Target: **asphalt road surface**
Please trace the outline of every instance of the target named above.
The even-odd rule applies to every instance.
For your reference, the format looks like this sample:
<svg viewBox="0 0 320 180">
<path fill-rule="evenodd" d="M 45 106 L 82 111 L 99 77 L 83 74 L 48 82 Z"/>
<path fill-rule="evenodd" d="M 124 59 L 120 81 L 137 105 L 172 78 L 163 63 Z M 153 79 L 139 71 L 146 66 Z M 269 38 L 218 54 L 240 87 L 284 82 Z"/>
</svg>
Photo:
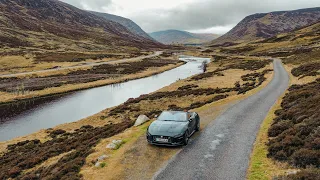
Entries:
<svg viewBox="0 0 320 180">
<path fill-rule="evenodd" d="M 190 180 L 198 179 L 205 180 L 242 180 L 246 178 L 246 172 L 249 165 L 250 155 L 258 132 L 261 124 L 269 111 L 276 101 L 285 91 L 289 83 L 289 78 L 287 73 L 279 60 L 274 59 L 274 70 L 275 74 L 273 79 L 264 89 L 240 102 L 231 107 L 211 123 L 187 146 L 180 151 L 174 158 L 169 161 L 168 165 L 158 172 L 153 179 L 162 180 Z"/>
<path fill-rule="evenodd" d="M 150 55 L 137 57 L 133 58 L 121 59 L 115 60 L 111 60 L 104 62 L 99 62 L 95 63 L 95 62 L 83 64 L 71 66 L 65 67 L 61 67 L 52 69 L 48 69 L 35 71 L 18 73 L 12 74 L 8 74 L 0 75 L 0 78 L 15 77 L 13 76 L 24 75 L 28 75 L 36 73 L 50 72 L 55 71 L 70 69 L 75 69 L 80 68 L 91 67 L 106 64 L 120 63 L 132 61 L 137 61 L 141 60 L 145 58 L 149 58 L 157 56 L 161 54 L 163 52 L 161 51 L 157 51 Z"/>
</svg>

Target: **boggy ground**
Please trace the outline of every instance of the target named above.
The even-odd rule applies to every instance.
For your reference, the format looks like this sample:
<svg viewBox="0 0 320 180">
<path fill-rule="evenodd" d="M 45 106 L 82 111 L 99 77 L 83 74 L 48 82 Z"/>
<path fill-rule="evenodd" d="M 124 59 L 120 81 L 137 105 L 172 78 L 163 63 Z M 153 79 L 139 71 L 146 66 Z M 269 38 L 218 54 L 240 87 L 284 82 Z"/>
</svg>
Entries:
<svg viewBox="0 0 320 180">
<path fill-rule="evenodd" d="M 0 86 L 0 95 L 2 103 L 7 102 L 38 97 L 51 95 L 89 88 L 104 85 L 117 83 L 153 75 L 168 70 L 172 69 L 183 64 L 185 62 L 178 61 L 176 56 L 170 56 L 164 57 L 164 55 L 160 55 L 152 58 L 148 58 L 128 62 L 104 64 L 83 69 L 76 69 L 71 71 L 61 72 L 58 74 L 35 74 L 31 76 L 24 76 L 14 77 L 0 78 L 1 85 Z"/>
<path fill-rule="evenodd" d="M 180 149 L 160 148 L 146 145 L 143 136 L 148 124 L 135 128 L 129 128 L 140 113 L 152 117 L 164 110 L 170 109 L 174 110 L 185 109 L 192 110 L 196 109 L 202 115 L 203 120 L 201 125 L 204 126 L 208 123 L 220 112 L 229 105 L 231 101 L 251 93 L 253 89 L 257 90 L 267 83 L 271 78 L 272 74 L 269 69 L 272 69 L 270 60 L 262 61 L 258 60 L 242 61 L 230 60 L 227 62 L 213 62 L 209 64 L 206 73 L 217 71 L 219 68 L 219 75 L 214 74 L 199 79 L 195 79 L 198 75 L 177 82 L 154 93 L 143 95 L 135 99 L 130 99 L 123 104 L 116 107 L 105 110 L 97 114 L 74 123 L 61 125 L 52 129 L 40 131 L 28 136 L 19 138 L 1 143 L 1 150 L 2 154 L 0 159 L 1 169 L 0 177 L 5 178 L 12 177 L 24 179 L 29 178 L 40 179 L 51 178 L 53 173 L 60 179 L 78 179 L 82 176 L 87 179 L 99 178 L 110 179 L 115 179 L 131 177 L 129 172 L 125 173 L 128 170 L 133 171 L 136 164 L 144 163 L 144 167 L 149 166 L 150 170 L 149 173 L 140 175 L 133 173 L 132 177 L 136 179 L 143 178 L 148 178 L 167 160 Z M 126 144 L 118 150 L 112 151 L 105 148 L 106 144 L 112 140 L 118 138 L 125 140 Z M 104 154 L 111 156 L 105 160 L 100 167 L 95 167 L 96 158 Z M 136 156 L 142 157 L 149 160 L 146 162 L 137 160 Z M 119 135 L 112 137 L 110 136 L 115 134 Z M 160 158 L 152 158 L 159 155 Z M 215 112 L 211 111 L 214 109 L 218 110 Z M 33 156 L 37 154 L 37 159 Z M 13 162 L 12 158 L 17 159 Z M 122 134 L 117 134 L 121 132 L 125 132 Z M 84 144 L 90 144 L 85 147 Z"/>
</svg>

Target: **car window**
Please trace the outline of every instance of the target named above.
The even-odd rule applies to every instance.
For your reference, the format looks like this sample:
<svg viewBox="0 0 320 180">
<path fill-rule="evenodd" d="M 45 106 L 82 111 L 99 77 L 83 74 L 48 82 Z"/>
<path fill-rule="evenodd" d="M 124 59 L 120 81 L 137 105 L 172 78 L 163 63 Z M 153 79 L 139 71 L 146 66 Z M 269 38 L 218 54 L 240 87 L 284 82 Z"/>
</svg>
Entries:
<svg viewBox="0 0 320 180">
<path fill-rule="evenodd" d="M 164 111 L 166 112 L 162 112 L 160 116 L 159 115 L 158 120 L 163 121 L 185 121 L 189 120 L 187 118 L 187 113 L 183 112 L 174 112 Z"/>
</svg>

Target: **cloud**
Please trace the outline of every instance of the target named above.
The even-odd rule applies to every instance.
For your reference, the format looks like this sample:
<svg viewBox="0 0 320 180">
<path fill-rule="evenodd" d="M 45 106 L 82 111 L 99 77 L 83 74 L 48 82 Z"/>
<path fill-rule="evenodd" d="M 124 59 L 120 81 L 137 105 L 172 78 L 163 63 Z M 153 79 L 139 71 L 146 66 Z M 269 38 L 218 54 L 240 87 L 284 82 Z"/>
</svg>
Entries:
<svg viewBox="0 0 320 180">
<path fill-rule="evenodd" d="M 170 0 L 108 0 L 63 0 L 66 2 L 72 4 L 81 8 L 99 11 L 103 11 L 109 13 L 123 16 L 131 19 L 141 26 L 145 31 L 150 32 L 171 29 L 186 30 L 202 32 L 223 33 L 229 30 L 246 16 L 256 13 L 261 13 L 284 10 L 289 10 L 320 6 L 320 0 L 266 0 L 262 1 L 252 0 L 186 0 L 178 0 L 174 1 Z"/>
<path fill-rule="evenodd" d="M 111 5 L 112 4 L 112 0 L 60 0 L 62 1 L 77 7 L 81 9 L 91 10 L 96 11 L 103 11 L 104 7 L 107 7 Z"/>
<path fill-rule="evenodd" d="M 316 1 L 312 0 L 308 1 L 296 0 L 297 1 L 287 0 L 267 0 L 263 1 L 251 0 L 210 0 L 198 0 L 191 3 L 182 5 L 174 9 L 145 11 L 143 14 L 137 13 L 130 17 L 143 27 L 146 31 L 150 31 L 170 29 L 194 30 L 214 28 L 212 27 L 225 27 L 229 27 L 236 24 L 248 15 L 256 13 L 263 13 L 272 11 L 287 10 L 311 7 L 320 4 L 318 0 Z"/>
<path fill-rule="evenodd" d="M 225 33 L 231 29 L 236 25 L 234 24 L 230 25 L 222 26 L 215 26 L 203 29 L 199 29 L 193 30 L 195 29 L 187 30 L 188 31 L 194 33 L 213 33 L 221 35 Z"/>
</svg>

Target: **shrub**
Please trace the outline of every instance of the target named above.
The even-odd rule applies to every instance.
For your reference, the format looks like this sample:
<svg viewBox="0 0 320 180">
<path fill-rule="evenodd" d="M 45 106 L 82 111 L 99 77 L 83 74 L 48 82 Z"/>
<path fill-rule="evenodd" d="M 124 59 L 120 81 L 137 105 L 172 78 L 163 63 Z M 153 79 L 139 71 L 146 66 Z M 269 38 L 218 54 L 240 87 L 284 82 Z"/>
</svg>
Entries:
<svg viewBox="0 0 320 180">
<path fill-rule="evenodd" d="M 182 91 L 185 90 L 190 90 L 194 88 L 198 88 L 199 86 L 198 85 L 190 84 L 191 85 L 187 85 L 179 87 L 178 90 Z"/>
<path fill-rule="evenodd" d="M 318 168 L 320 167 L 320 113 L 319 109 L 320 105 L 320 96 L 319 92 L 320 86 L 320 81 L 318 78 L 316 81 L 303 85 L 294 85 L 289 88 L 289 92 L 285 96 L 281 104 L 281 108 L 275 112 L 276 117 L 268 132 L 269 137 L 271 137 L 268 143 L 268 156 L 281 161 L 285 161 L 297 167 L 304 168 L 311 166 Z M 308 178 L 310 173 L 297 173 L 300 174 L 293 177 L 304 177 Z"/>
<path fill-rule="evenodd" d="M 282 133 L 284 131 L 288 129 L 294 125 L 291 121 L 287 120 L 285 121 L 281 121 L 272 125 L 268 131 L 269 138 L 270 137 L 275 137 Z"/>
<path fill-rule="evenodd" d="M 320 170 L 315 168 L 307 168 L 309 169 L 304 169 L 300 171 L 299 171 L 295 174 L 291 174 L 287 176 L 281 176 L 274 179 L 276 179 L 283 180 L 281 179 L 296 180 L 319 180 L 320 178 Z"/>
<path fill-rule="evenodd" d="M 311 165 L 315 166 L 319 168 L 320 166 L 320 151 L 316 150 L 305 149 L 303 148 L 293 153 L 292 158 L 291 156 L 292 163 L 300 167 L 306 168 L 306 167 Z"/>
<path fill-rule="evenodd" d="M 8 175 L 9 177 L 14 178 L 18 176 L 22 170 L 18 167 L 13 167 L 13 168 L 9 170 Z"/>
<path fill-rule="evenodd" d="M 61 135 L 67 132 L 65 130 L 57 129 L 59 130 L 55 130 L 51 132 L 50 132 L 49 136 L 53 138 L 54 138 L 59 135 Z"/>
<path fill-rule="evenodd" d="M 297 77 L 302 76 L 302 77 L 309 76 L 315 76 L 320 74 L 319 72 L 320 68 L 320 62 L 313 62 L 315 63 L 310 63 L 301 65 L 298 67 L 292 69 L 291 73 L 295 76 Z"/>
<path fill-rule="evenodd" d="M 80 179 L 81 177 L 79 174 L 80 168 L 84 165 L 86 157 L 93 152 L 92 146 L 93 148 L 101 139 L 110 137 L 121 132 L 129 127 L 133 126 L 133 122 L 125 119 L 122 123 L 105 125 L 101 127 L 93 127 L 89 125 L 81 127 L 81 128 L 74 132 L 67 132 L 56 130 L 54 134 L 59 134 L 59 136 L 55 136 L 50 140 L 43 143 L 37 140 L 20 142 L 16 144 L 8 146 L 9 150 L 0 157 L 0 179 L 7 179 L 10 177 L 17 177 L 17 179 L 32 179 L 32 177 L 37 177 L 37 179 Z M 26 174 L 21 174 L 22 171 L 33 168 L 50 158 L 69 151 L 73 151 L 65 155 L 56 163 L 48 167 L 43 167 L 37 170 L 33 170 Z M 30 144 L 34 144 L 32 148 L 29 148 Z M 50 136 L 52 132 L 48 135 Z"/>
</svg>

